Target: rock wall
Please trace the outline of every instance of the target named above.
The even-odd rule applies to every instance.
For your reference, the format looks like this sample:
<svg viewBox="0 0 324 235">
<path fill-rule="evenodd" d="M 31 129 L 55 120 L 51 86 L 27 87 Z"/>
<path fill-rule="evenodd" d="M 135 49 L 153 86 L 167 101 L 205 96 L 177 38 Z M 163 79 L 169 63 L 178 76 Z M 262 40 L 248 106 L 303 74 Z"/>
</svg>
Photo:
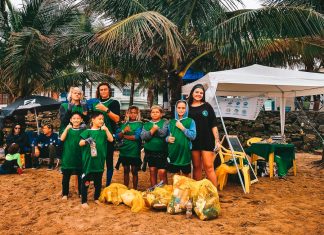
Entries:
<svg viewBox="0 0 324 235">
<path fill-rule="evenodd" d="M 324 113 L 310 111 L 305 113 L 298 111 L 286 113 L 286 122 L 285 129 L 286 141 L 295 145 L 297 149 L 307 152 L 322 148 L 321 140 L 314 130 L 314 127 L 323 137 L 324 133 Z M 280 112 L 261 112 L 255 121 L 242 120 L 230 118 L 225 118 L 225 125 L 229 134 L 232 135 L 238 135 L 244 146 L 247 140 L 252 137 L 268 138 L 271 136 L 280 134 Z M 223 133 L 223 129 L 220 124 L 219 128 L 222 136 Z"/>
<path fill-rule="evenodd" d="M 285 133 L 287 142 L 292 143 L 296 146 L 297 150 L 308 152 L 317 149 L 322 149 L 321 140 L 315 132 L 312 126 L 324 137 L 324 112 L 309 111 L 304 113 L 300 111 L 286 112 L 286 120 Z M 230 135 L 237 135 L 245 147 L 247 139 L 254 137 L 268 138 L 273 135 L 278 135 L 280 132 L 280 116 L 279 112 L 264 112 L 263 110 L 255 121 L 244 120 L 229 118 L 224 119 L 227 130 Z M 39 113 L 38 117 L 39 125 L 48 122 L 53 124 L 55 130 L 58 130 L 60 123 L 57 111 L 47 112 Z M 35 116 L 30 112 L 25 118 L 26 128 L 28 130 L 36 130 Z M 142 110 L 141 114 L 144 122 L 150 118 L 150 114 L 149 110 Z M 219 119 L 219 123 L 218 127 L 222 137 L 224 133 Z M 10 131 L 10 122 L 6 124 L 5 132 Z M 172 116 L 170 112 L 167 112 L 164 117 L 168 119 Z M 122 116 L 121 120 L 123 120 L 125 114 L 123 111 L 121 115 Z"/>
<path fill-rule="evenodd" d="M 286 118 L 285 133 L 287 142 L 292 143 L 296 146 L 297 150 L 308 152 L 312 151 L 316 149 L 322 148 L 321 140 L 312 127 L 313 126 L 324 138 L 324 112 L 320 112 L 310 111 L 306 112 L 296 111 L 286 113 Z M 255 121 L 235 119 L 233 118 L 225 118 L 224 121 L 229 135 L 237 135 L 244 146 L 246 146 L 246 142 L 249 138 L 254 137 L 268 138 L 271 136 L 280 134 L 280 112 L 268 112 L 262 111 Z M 218 127 L 222 137 L 224 132 L 219 118 L 219 123 Z M 148 118 L 150 114 L 146 111 L 142 111 L 142 117 Z M 171 113 L 167 113 L 165 116 L 170 117 Z"/>
</svg>

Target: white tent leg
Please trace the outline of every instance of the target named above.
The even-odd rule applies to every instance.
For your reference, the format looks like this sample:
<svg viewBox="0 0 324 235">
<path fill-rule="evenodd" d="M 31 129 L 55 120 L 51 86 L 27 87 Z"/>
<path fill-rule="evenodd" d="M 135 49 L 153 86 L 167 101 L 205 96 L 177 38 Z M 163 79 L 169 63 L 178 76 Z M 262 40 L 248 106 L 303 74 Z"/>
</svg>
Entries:
<svg viewBox="0 0 324 235">
<path fill-rule="evenodd" d="M 215 95 L 214 99 L 215 97 L 216 106 L 218 110 L 219 114 L 222 124 L 225 134 L 226 138 L 230 148 L 232 155 L 233 160 L 237 171 L 242 188 L 244 192 L 245 194 L 246 192 L 242 178 L 241 174 L 236 161 L 234 155 L 234 150 L 228 136 L 227 130 L 225 125 L 224 122 L 221 112 L 216 95 Z"/>
<path fill-rule="evenodd" d="M 286 102 L 286 98 L 285 98 L 283 93 L 282 92 L 282 96 L 280 100 L 280 116 L 281 132 L 281 136 L 284 136 L 285 120 L 285 112 Z"/>
</svg>

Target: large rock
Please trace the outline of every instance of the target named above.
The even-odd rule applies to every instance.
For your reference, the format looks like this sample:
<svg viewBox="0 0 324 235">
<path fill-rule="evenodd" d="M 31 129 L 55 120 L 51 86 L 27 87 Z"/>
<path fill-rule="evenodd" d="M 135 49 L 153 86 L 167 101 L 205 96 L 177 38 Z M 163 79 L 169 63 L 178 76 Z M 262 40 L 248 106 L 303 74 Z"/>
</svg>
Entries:
<svg viewBox="0 0 324 235">
<path fill-rule="evenodd" d="M 252 128 L 254 132 L 255 131 L 262 131 L 266 128 L 265 127 L 263 123 L 255 123 Z"/>
<path fill-rule="evenodd" d="M 305 144 L 311 143 L 317 141 L 317 139 L 316 135 L 312 134 L 306 134 L 303 139 Z"/>
<path fill-rule="evenodd" d="M 273 132 L 272 133 L 272 135 L 278 135 L 276 134 L 280 133 L 281 129 L 280 130 L 280 126 L 272 125 L 270 126 L 269 127 L 269 131 Z"/>
<path fill-rule="evenodd" d="M 293 141 L 290 143 L 294 144 L 297 149 L 299 149 L 304 145 L 303 141 Z"/>
<path fill-rule="evenodd" d="M 305 145 L 301 146 L 301 149 L 306 152 L 309 152 L 311 150 L 311 146 L 308 144 L 303 144 Z"/>
<path fill-rule="evenodd" d="M 321 125 L 324 125 L 324 113 L 320 112 L 322 113 L 319 113 L 316 119 L 316 122 Z"/>
<path fill-rule="evenodd" d="M 299 132 L 300 128 L 298 125 L 292 124 L 286 124 L 285 127 L 285 132 L 290 133 L 295 133 Z"/>
<path fill-rule="evenodd" d="M 290 137 L 292 141 L 302 141 L 303 139 L 303 135 L 299 134 L 295 133 L 297 134 L 291 134 Z"/>
<path fill-rule="evenodd" d="M 324 125 L 320 125 L 318 128 L 318 131 L 322 133 L 324 133 Z"/>
</svg>

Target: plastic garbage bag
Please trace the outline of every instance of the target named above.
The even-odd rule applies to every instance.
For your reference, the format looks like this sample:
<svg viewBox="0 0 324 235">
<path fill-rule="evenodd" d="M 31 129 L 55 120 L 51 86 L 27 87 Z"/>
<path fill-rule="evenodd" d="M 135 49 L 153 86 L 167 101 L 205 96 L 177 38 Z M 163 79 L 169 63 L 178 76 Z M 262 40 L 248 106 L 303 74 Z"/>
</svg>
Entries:
<svg viewBox="0 0 324 235">
<path fill-rule="evenodd" d="M 175 175 L 173 178 L 173 190 L 172 194 L 171 199 L 167 207 L 167 212 L 171 214 L 176 214 L 181 213 L 186 211 L 186 205 L 190 197 L 190 183 L 194 182 L 194 180 L 183 176 Z"/>
<path fill-rule="evenodd" d="M 121 198 L 124 204 L 130 207 L 132 212 L 138 212 L 143 209 L 145 208 L 145 203 L 141 192 L 140 192 L 136 190 L 132 189 L 124 192 L 121 196 Z"/>
<path fill-rule="evenodd" d="M 112 183 L 107 187 L 103 189 L 98 200 L 104 203 L 106 202 L 109 203 L 113 203 L 114 205 L 118 205 L 123 202 L 121 198 L 121 195 L 127 191 L 128 189 L 125 185 L 116 183 Z"/>
<path fill-rule="evenodd" d="M 193 200 L 194 210 L 198 217 L 202 220 L 208 220 L 216 218 L 219 216 L 221 208 L 220 207 L 219 197 L 218 194 L 217 189 L 209 180 L 205 179 L 204 180 L 198 181 L 191 183 L 191 195 Z"/>
<path fill-rule="evenodd" d="M 171 199 L 172 193 L 172 185 L 165 185 L 161 187 L 157 187 L 151 192 L 144 192 L 143 195 L 144 200 L 147 207 L 153 208 L 158 210 L 162 210 L 166 209 Z"/>
</svg>

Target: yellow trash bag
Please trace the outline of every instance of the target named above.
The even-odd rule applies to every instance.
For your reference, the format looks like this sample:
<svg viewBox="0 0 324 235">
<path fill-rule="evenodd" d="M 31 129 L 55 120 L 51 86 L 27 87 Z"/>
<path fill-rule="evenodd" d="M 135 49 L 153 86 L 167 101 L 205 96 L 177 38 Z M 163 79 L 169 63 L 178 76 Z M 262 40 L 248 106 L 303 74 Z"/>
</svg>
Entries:
<svg viewBox="0 0 324 235">
<path fill-rule="evenodd" d="M 100 195 L 99 200 L 101 202 L 105 203 L 105 202 L 109 203 L 113 203 L 114 205 L 118 205 L 123 202 L 121 198 L 121 195 L 129 189 L 125 186 L 126 185 L 116 183 L 112 183 L 107 187 L 103 189 Z"/>
<path fill-rule="evenodd" d="M 168 205 L 167 210 L 168 213 L 173 214 L 181 213 L 186 211 L 186 204 L 188 201 L 190 197 L 190 183 L 194 182 L 194 180 L 183 176 L 177 175 L 176 174 L 173 178 L 173 190 L 172 194 L 171 199 Z"/>
<path fill-rule="evenodd" d="M 132 189 L 124 192 L 121 196 L 121 198 L 124 204 L 130 207 L 132 212 L 138 212 L 144 208 L 145 208 L 145 203 L 143 198 L 141 192 L 140 192 L 136 190 Z"/>
<path fill-rule="evenodd" d="M 191 186 L 191 196 L 193 200 L 193 204 L 194 210 L 198 217 L 202 220 L 208 220 L 213 219 L 218 217 L 220 213 L 220 204 L 217 189 L 209 180 L 205 179 L 204 180 L 198 181 L 190 184 Z"/>
<path fill-rule="evenodd" d="M 165 185 L 161 187 L 157 187 L 151 192 L 144 192 L 143 195 L 144 200 L 147 207 L 148 207 L 160 210 L 166 209 L 171 199 L 172 193 L 172 185 Z"/>
</svg>

